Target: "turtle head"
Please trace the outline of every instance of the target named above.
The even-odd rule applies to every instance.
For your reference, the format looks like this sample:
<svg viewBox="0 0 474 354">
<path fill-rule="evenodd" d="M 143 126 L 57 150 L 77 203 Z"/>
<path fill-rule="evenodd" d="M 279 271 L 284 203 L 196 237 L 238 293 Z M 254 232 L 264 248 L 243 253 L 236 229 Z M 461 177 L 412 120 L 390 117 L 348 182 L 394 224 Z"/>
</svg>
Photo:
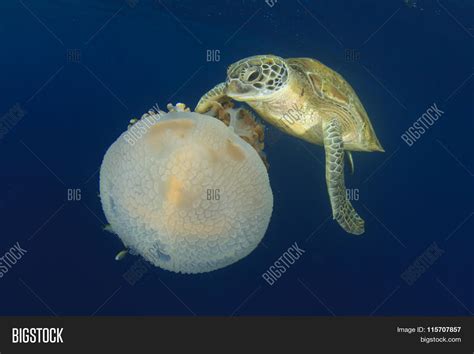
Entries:
<svg viewBox="0 0 474 354">
<path fill-rule="evenodd" d="M 285 87 L 288 81 L 289 69 L 283 58 L 271 55 L 260 55 L 243 59 L 233 64 L 228 68 L 225 94 L 229 97 L 238 101 L 257 101 L 269 99 L 278 91 Z"/>
</svg>

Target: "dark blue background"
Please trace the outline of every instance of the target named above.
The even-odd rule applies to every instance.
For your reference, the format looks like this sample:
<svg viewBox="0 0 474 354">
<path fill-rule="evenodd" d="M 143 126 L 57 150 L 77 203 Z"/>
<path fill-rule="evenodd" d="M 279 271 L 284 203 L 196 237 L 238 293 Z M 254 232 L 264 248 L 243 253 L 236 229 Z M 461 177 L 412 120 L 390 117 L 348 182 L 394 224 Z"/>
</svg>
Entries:
<svg viewBox="0 0 474 354">
<path fill-rule="evenodd" d="M 3 0 L 0 5 L 0 111 L 2 115 L 18 102 L 28 113 L 0 141 L 0 256 L 18 241 L 28 252 L 0 281 L 0 315 L 390 315 L 469 315 L 474 311 L 473 270 L 473 155 L 472 2 L 448 0 L 408 6 L 402 1 L 282 1 L 271 7 L 263 1 L 139 1 L 135 4 L 121 1 L 24 1 Z M 139 116 L 157 103 L 163 108 L 169 101 L 182 101 L 193 107 L 204 92 L 225 78 L 226 66 L 241 58 L 266 52 L 286 57 L 314 57 L 339 72 L 351 83 L 364 104 L 386 153 L 355 153 L 356 174 L 346 177 L 348 187 L 360 189 L 360 199 L 354 205 L 366 221 L 366 233 L 358 238 L 345 233 L 330 218 L 330 207 L 325 185 L 323 148 L 298 141 L 268 127 L 266 150 L 271 165 L 269 173 L 274 196 L 274 212 L 264 241 L 250 256 L 224 269 L 190 277 L 152 268 L 133 286 L 122 277 L 139 258 L 131 256 L 117 263 L 113 256 L 122 249 L 119 239 L 101 230 L 105 220 L 98 197 L 98 169 L 105 151 L 134 117 Z M 410 148 L 399 136 L 434 102 L 446 113 Z M 271 287 L 260 276 L 294 241 L 307 252 Z M 434 240 L 446 252 L 412 285 L 406 284 L 400 276 Z M 82 202 L 67 202 L 67 188 L 82 189 Z M 220 50 L 220 62 L 206 62 L 206 50 Z M 354 61 L 345 58 L 348 50 L 361 56 Z"/>
</svg>

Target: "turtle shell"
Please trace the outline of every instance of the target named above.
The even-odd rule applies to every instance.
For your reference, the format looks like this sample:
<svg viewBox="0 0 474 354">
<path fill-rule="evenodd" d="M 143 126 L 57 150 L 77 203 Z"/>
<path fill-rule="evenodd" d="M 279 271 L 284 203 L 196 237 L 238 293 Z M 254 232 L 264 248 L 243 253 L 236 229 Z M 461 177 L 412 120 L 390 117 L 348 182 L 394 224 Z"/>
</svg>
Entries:
<svg viewBox="0 0 474 354">
<path fill-rule="evenodd" d="M 325 111 L 329 114 L 336 111 L 337 116 L 341 117 L 342 125 L 346 131 L 352 130 L 354 134 L 359 135 L 359 140 L 361 143 L 360 149 L 367 151 L 384 151 L 376 136 L 368 116 L 360 100 L 355 92 L 348 82 L 339 74 L 325 65 L 318 61 L 310 58 L 292 58 L 286 60 L 287 65 L 296 73 L 300 75 L 295 75 L 298 79 L 305 80 L 305 83 L 301 82 L 300 84 L 310 87 L 316 99 L 317 108 L 316 109 L 324 114 Z"/>
</svg>

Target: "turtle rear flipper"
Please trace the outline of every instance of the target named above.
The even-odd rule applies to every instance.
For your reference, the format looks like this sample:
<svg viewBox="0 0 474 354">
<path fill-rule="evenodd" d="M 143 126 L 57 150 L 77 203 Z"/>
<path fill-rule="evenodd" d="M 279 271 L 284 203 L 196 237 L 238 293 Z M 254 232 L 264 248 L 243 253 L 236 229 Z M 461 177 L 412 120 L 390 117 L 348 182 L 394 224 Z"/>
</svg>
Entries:
<svg viewBox="0 0 474 354">
<path fill-rule="evenodd" d="M 219 101 L 227 97 L 224 92 L 225 88 L 225 82 L 222 82 L 214 87 L 203 96 L 202 96 L 197 105 L 194 111 L 198 113 L 205 113 L 212 109 L 216 105 L 220 105 Z"/>
<path fill-rule="evenodd" d="M 337 118 L 326 121 L 323 121 L 323 130 L 326 165 L 326 179 L 327 187 L 332 208 L 333 217 L 346 232 L 358 235 L 364 233 L 364 221 L 357 213 L 352 206 L 347 196 L 344 180 L 344 154 L 343 141 L 341 131 L 341 126 Z"/>
</svg>

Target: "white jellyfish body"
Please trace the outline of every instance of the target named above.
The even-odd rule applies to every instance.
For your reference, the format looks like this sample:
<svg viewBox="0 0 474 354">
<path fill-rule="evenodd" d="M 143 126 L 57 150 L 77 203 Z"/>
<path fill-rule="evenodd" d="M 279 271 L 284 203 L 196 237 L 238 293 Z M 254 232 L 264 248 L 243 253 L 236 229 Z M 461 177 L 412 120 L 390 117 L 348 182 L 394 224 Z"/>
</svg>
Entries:
<svg viewBox="0 0 474 354">
<path fill-rule="evenodd" d="M 104 212 L 113 230 L 128 248 L 137 253 L 156 266 L 172 271 L 186 273 L 198 273 L 212 271 L 234 263 L 251 253 L 263 238 L 269 223 L 273 206 L 273 198 L 266 168 L 256 151 L 222 122 L 212 117 L 190 112 L 171 112 L 154 116 L 156 120 L 151 125 L 149 119 L 137 122 L 132 128 L 142 133 L 140 139 L 130 139 L 130 131 L 124 133 L 114 142 L 105 155 L 100 172 L 100 194 Z"/>
</svg>

